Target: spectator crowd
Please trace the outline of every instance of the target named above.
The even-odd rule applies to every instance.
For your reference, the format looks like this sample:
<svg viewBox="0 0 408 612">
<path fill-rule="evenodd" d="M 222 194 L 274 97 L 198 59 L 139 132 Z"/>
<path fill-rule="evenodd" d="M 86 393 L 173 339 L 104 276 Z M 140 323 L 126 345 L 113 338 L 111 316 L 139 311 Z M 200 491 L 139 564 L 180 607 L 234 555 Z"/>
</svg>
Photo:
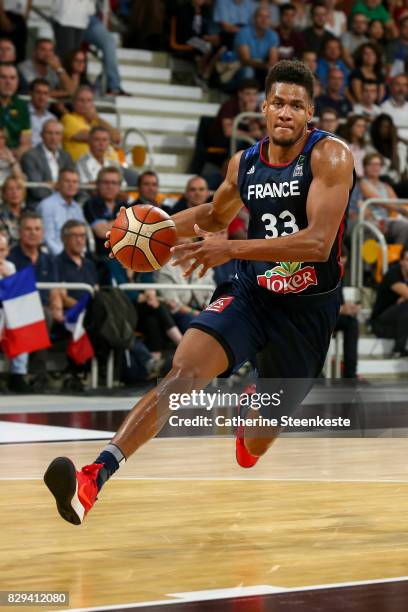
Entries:
<svg viewBox="0 0 408 612">
<path fill-rule="evenodd" d="M 157 174 L 149 170 L 139 174 L 124 163 L 120 132 L 97 112 L 97 97 L 125 95 L 119 74 L 114 36 L 108 28 L 99 2 L 64 0 L 52 3 L 51 15 L 54 38 L 36 38 L 29 52 L 27 21 L 32 2 L 0 2 L 0 279 L 33 264 L 37 281 L 84 282 L 96 287 L 111 286 L 130 281 L 181 284 L 182 272 L 169 265 L 154 274 L 132 274 L 107 257 L 103 242 L 121 206 L 151 203 L 171 214 L 208 201 L 223 179 L 230 150 L 234 119 L 241 113 L 248 113 L 239 123 L 234 136 L 239 149 L 264 137 L 265 125 L 259 114 L 263 98 L 263 83 L 268 70 L 280 59 L 298 59 L 310 67 L 315 76 L 315 114 L 313 125 L 336 134 L 348 143 L 355 159 L 357 183 L 352 196 L 346 244 L 363 200 L 372 197 L 385 201 L 408 196 L 408 2 L 404 0 L 318 0 L 314 1 L 250 0 L 144 0 L 115 3 L 116 18 L 127 23 L 126 41 L 150 48 L 183 47 L 183 53 L 196 66 L 196 79 L 203 87 L 218 90 L 220 108 L 216 118 L 202 117 L 190 170 L 194 177 L 188 181 L 184 192 L 172 206 L 164 205 Z M 190 291 L 156 291 L 151 289 L 128 294 L 137 317 L 130 354 L 138 365 L 143 380 L 165 369 L 167 355 L 178 345 L 191 320 L 210 299 L 210 293 Z M 392 338 L 391 322 L 398 330 L 407 325 L 408 283 L 404 245 L 408 245 L 408 210 L 381 205 L 369 209 L 366 216 L 384 235 L 388 243 L 401 245 L 398 281 L 388 287 L 397 297 L 390 301 L 393 316 L 384 316 L 382 308 L 374 309 L 373 329 Z M 40 293 L 52 340 L 65 340 L 64 313 L 81 299 L 81 292 L 56 290 Z M 31 363 L 45 358 L 40 354 L 29 360 L 26 354 L 11 361 L 10 390 L 25 391 Z M 90 44 L 100 49 L 107 83 L 104 90 L 100 78 L 93 83 L 86 72 Z M 206 275 L 205 284 L 216 285 L 229 279 L 235 271 L 231 263 Z M 230 239 L 246 237 L 247 218 L 244 211 L 231 224 L 227 231 Z M 401 343 L 399 330 L 395 347 L 399 355 L 404 355 L 406 337 Z M 358 310 L 346 304 L 341 314 L 355 318 Z M 39 366 L 38 388 L 47 387 L 43 368 Z M 355 349 L 347 377 L 355 376 Z M 71 363 L 69 375 L 77 378 L 79 370 Z M 353 322 L 353 337 L 359 336 Z M 128 186 L 136 187 L 130 196 Z"/>
</svg>

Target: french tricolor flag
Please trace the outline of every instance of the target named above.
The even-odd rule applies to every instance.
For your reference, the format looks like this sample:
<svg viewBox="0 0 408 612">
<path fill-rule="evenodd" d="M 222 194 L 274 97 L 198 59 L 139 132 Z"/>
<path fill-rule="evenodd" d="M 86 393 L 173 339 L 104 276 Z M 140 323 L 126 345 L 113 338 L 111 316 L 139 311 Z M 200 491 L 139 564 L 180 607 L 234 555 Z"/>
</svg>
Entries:
<svg viewBox="0 0 408 612">
<path fill-rule="evenodd" d="M 36 288 L 35 273 L 33 266 L 28 266 L 20 271 L 7 277 L 0 281 L 0 302 L 2 302 L 2 333 L 0 332 L 2 349 L 9 359 L 13 358 L 22 353 L 29 353 L 50 347 L 50 341 L 45 320 L 44 313 L 39 294 Z"/>
<path fill-rule="evenodd" d="M 68 345 L 67 352 L 68 355 L 75 363 L 80 365 L 85 363 L 94 357 L 94 350 L 87 334 L 83 326 L 83 322 L 85 315 L 88 302 L 90 298 L 89 294 L 86 294 L 71 308 L 65 312 L 65 327 L 71 332 L 72 337 Z"/>
</svg>

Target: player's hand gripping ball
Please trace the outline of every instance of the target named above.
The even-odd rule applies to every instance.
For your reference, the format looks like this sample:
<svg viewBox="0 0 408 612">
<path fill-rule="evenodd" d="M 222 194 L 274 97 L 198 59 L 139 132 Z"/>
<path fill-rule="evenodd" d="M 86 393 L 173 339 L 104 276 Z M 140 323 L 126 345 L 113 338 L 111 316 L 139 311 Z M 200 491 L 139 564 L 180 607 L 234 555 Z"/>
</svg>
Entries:
<svg viewBox="0 0 408 612">
<path fill-rule="evenodd" d="M 170 248 L 176 244 L 177 234 L 174 221 L 163 210 L 151 205 L 136 205 L 127 209 L 122 208 L 111 229 L 109 243 L 113 255 L 121 262 L 123 266 L 137 272 L 147 272 L 159 269 L 168 262 L 171 256 Z"/>
</svg>

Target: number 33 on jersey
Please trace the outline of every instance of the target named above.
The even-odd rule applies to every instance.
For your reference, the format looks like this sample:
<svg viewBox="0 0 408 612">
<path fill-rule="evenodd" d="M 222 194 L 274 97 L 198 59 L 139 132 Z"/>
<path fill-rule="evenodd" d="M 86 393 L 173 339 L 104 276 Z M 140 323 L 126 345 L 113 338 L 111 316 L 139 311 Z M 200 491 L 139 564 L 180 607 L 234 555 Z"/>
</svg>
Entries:
<svg viewBox="0 0 408 612">
<path fill-rule="evenodd" d="M 249 210 L 249 218 L 248 239 L 272 239 L 291 235 L 307 227 L 308 223 L 306 211 L 307 198 L 313 177 L 311 167 L 311 157 L 314 145 L 322 139 L 333 137 L 329 133 L 315 129 L 310 134 L 300 155 L 287 164 L 274 165 L 266 161 L 263 151 L 268 145 L 268 137 L 242 153 L 239 168 L 238 183 L 241 199 Z M 257 285 L 279 294 L 303 293 L 308 294 L 330 291 L 337 285 L 341 277 L 342 269 L 339 260 L 342 236 L 344 231 L 345 215 L 327 262 L 263 262 L 243 260 L 238 262 L 238 281 L 249 287 Z"/>
</svg>

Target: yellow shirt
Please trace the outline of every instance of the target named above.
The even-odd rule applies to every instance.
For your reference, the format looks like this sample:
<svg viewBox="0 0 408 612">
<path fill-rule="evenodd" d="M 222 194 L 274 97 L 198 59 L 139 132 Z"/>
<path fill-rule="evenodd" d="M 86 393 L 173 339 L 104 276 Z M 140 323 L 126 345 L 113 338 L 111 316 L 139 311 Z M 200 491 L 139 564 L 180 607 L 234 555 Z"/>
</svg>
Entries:
<svg viewBox="0 0 408 612">
<path fill-rule="evenodd" d="M 63 149 L 69 154 L 75 163 L 82 155 L 89 153 L 89 145 L 84 142 L 79 142 L 72 139 L 77 133 L 83 130 L 89 130 L 98 124 L 98 120 L 94 120 L 90 123 L 81 115 L 74 113 L 65 113 L 61 119 L 61 122 L 64 128 L 63 141 Z M 109 147 L 106 158 L 116 162 L 118 161 L 118 156 L 113 148 Z"/>
<path fill-rule="evenodd" d="M 78 142 L 72 139 L 77 133 L 83 130 L 89 130 L 98 123 L 95 121 L 89 123 L 83 116 L 76 113 L 65 113 L 61 119 L 61 122 L 64 128 L 63 143 L 63 147 L 66 152 L 70 154 L 71 158 L 76 162 L 81 156 L 87 154 L 89 151 L 89 147 L 87 143 L 83 142 Z"/>
</svg>

